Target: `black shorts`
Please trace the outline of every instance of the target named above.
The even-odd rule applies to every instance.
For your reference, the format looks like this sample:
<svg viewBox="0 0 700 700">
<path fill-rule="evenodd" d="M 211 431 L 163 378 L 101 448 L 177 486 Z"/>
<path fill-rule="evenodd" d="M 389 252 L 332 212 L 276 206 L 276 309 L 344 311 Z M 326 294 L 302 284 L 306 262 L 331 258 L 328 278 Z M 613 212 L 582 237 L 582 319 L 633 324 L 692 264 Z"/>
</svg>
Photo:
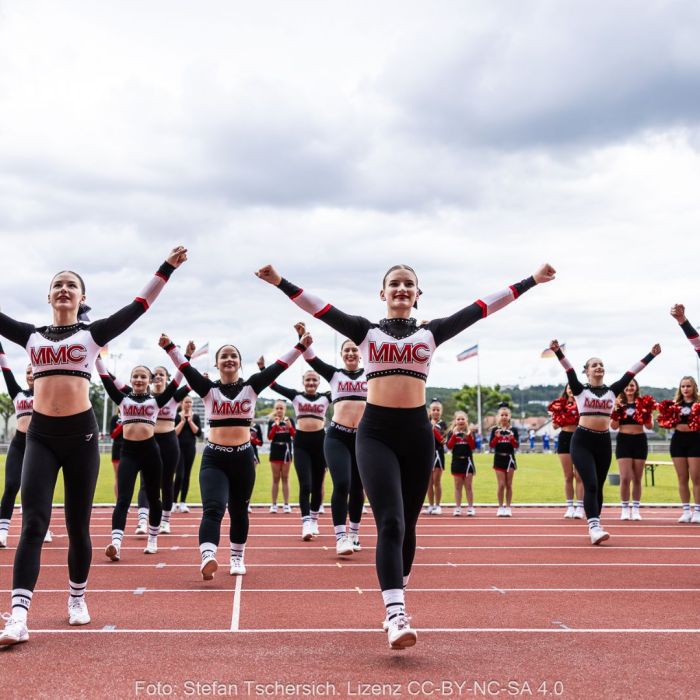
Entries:
<svg viewBox="0 0 700 700">
<path fill-rule="evenodd" d="M 646 460 L 648 453 L 648 444 L 646 435 L 644 433 L 638 434 L 632 434 L 618 433 L 616 443 L 616 448 L 615 453 L 616 459 L 633 459 Z"/>
<path fill-rule="evenodd" d="M 672 457 L 700 457 L 700 432 L 696 431 L 690 432 L 681 432 L 676 430 L 671 438 L 670 447 L 670 453 Z"/>
<path fill-rule="evenodd" d="M 573 430 L 572 432 L 561 430 L 559 434 L 557 449 L 557 454 L 570 454 L 570 447 L 571 441 L 573 434 Z"/>
<path fill-rule="evenodd" d="M 269 457 L 270 462 L 291 462 L 293 457 L 292 450 L 292 443 L 283 443 L 271 442 Z"/>
<path fill-rule="evenodd" d="M 123 440 L 113 441 L 111 449 L 111 461 L 116 462 L 120 461 L 121 457 L 121 453 L 123 442 Z"/>
<path fill-rule="evenodd" d="M 493 468 L 496 470 L 503 471 L 516 470 L 517 468 L 516 460 L 514 455 L 506 454 L 502 454 L 496 453 L 494 456 L 494 463 Z"/>
<path fill-rule="evenodd" d="M 445 454 L 444 449 L 437 449 L 436 447 L 435 454 L 433 464 L 433 469 L 438 469 L 445 470 Z"/>
<path fill-rule="evenodd" d="M 451 474 L 465 476 L 468 474 L 476 475 L 476 468 L 473 460 L 471 456 L 457 457 L 453 457 L 451 467 Z"/>
</svg>

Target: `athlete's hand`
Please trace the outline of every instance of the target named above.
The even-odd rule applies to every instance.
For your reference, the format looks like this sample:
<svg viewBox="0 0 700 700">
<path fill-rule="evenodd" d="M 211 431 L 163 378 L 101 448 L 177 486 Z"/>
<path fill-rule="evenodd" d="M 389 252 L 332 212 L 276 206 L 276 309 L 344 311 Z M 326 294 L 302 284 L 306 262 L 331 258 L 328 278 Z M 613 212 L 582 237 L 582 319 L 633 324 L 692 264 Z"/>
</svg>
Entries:
<svg viewBox="0 0 700 700">
<path fill-rule="evenodd" d="M 174 248 L 166 259 L 166 261 L 174 267 L 177 268 L 183 263 L 187 260 L 187 249 L 181 245 Z"/>
<path fill-rule="evenodd" d="M 171 341 L 168 335 L 164 333 L 162 333 L 158 341 L 158 343 L 159 347 L 164 348 L 170 345 Z"/>
<path fill-rule="evenodd" d="M 657 356 L 661 353 L 661 347 L 658 343 L 653 346 L 651 350 L 651 354 L 656 357 Z"/>
<path fill-rule="evenodd" d="M 185 353 L 184 353 L 186 357 L 190 357 L 195 353 L 196 349 L 196 345 L 193 340 L 189 340 L 185 349 Z"/>
<path fill-rule="evenodd" d="M 277 287 L 280 283 L 282 278 L 272 265 L 266 265 L 254 273 L 257 277 Z"/>
<path fill-rule="evenodd" d="M 257 367 L 261 370 L 265 369 L 265 363 L 264 358 L 265 357 L 261 356 L 257 359 Z"/>
<path fill-rule="evenodd" d="M 537 284 L 549 282 L 555 279 L 556 270 L 548 263 L 545 263 L 535 272 L 533 276 Z"/>
<path fill-rule="evenodd" d="M 306 327 L 304 322 L 303 321 L 295 323 L 294 325 L 294 329 L 295 329 L 300 339 L 303 336 L 306 331 Z"/>
<path fill-rule="evenodd" d="M 308 349 L 311 345 L 313 341 L 313 339 L 310 333 L 306 332 L 300 339 L 299 342 L 303 345 Z"/>
<path fill-rule="evenodd" d="M 289 428 L 291 427 L 291 420 L 289 417 L 285 417 L 284 420 L 285 425 Z"/>
<path fill-rule="evenodd" d="M 560 350 L 560 344 L 559 346 L 558 340 L 555 339 L 550 342 L 549 347 L 550 350 L 555 353 Z"/>
<path fill-rule="evenodd" d="M 684 323 L 687 320 L 685 314 L 685 308 L 683 304 L 674 304 L 671 308 L 670 313 L 673 318 L 680 324 Z"/>
</svg>

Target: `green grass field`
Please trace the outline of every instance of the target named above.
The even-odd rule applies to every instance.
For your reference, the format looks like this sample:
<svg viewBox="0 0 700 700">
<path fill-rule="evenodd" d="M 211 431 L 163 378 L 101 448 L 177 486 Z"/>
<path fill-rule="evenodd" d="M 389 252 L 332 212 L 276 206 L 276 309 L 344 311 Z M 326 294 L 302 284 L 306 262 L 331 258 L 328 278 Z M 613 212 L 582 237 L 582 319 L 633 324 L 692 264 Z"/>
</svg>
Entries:
<svg viewBox="0 0 700 700">
<path fill-rule="evenodd" d="M 518 468 L 514 480 L 514 503 L 562 503 L 564 498 L 562 472 L 557 455 L 552 454 L 518 454 Z M 678 503 L 677 481 L 673 467 L 657 468 L 654 487 L 649 486 L 643 489 L 642 501 L 648 503 Z M 476 455 L 477 474 L 473 483 L 476 503 L 494 503 L 496 499 L 496 478 L 491 467 L 491 455 Z M 96 503 L 114 503 L 113 482 L 113 470 L 109 455 L 103 454 L 95 499 Z M 270 503 L 271 472 L 267 455 L 261 455 L 262 462 L 257 469 L 257 478 L 252 503 Z M 200 458 L 198 454 L 193 471 L 188 502 L 201 502 L 198 477 Z M 454 502 L 453 480 L 448 468 L 443 476 L 443 503 Z M 619 502 L 619 486 L 605 485 L 605 500 L 612 503 Z M 298 499 L 297 481 L 292 467 L 290 478 L 291 502 L 295 503 Z M 63 483 L 59 475 L 54 502 L 63 503 Z M 332 485 L 327 475 L 324 501 L 329 502 Z M 4 455 L 0 459 L 0 480 L 4 485 Z M 659 454 L 653 458 L 670 462 L 669 455 Z M 610 473 L 617 473 L 617 465 L 614 459 Z"/>
</svg>

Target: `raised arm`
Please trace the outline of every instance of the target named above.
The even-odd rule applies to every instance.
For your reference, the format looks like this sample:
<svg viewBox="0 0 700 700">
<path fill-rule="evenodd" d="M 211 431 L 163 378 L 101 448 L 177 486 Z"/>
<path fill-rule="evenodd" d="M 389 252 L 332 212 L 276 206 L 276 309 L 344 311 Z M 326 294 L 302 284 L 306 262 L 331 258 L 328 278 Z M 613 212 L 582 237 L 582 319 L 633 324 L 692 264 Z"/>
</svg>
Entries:
<svg viewBox="0 0 700 700">
<path fill-rule="evenodd" d="M 311 347 L 304 351 L 303 356 L 307 363 L 321 376 L 327 381 L 330 382 L 334 374 L 338 371 L 337 368 L 326 363 L 315 355 L 312 347 Z"/>
<path fill-rule="evenodd" d="M 438 345 L 453 337 L 479 320 L 488 316 L 505 307 L 535 285 L 551 281 L 555 276 L 555 270 L 551 265 L 545 264 L 539 268 L 535 274 L 498 292 L 485 297 L 462 309 L 451 316 L 432 320 L 427 325 Z"/>
<path fill-rule="evenodd" d="M 127 395 L 117 387 L 114 381 L 111 377 L 101 357 L 98 356 L 95 365 L 101 380 L 110 398 L 114 401 L 116 405 L 120 405 L 125 397 Z"/>
<path fill-rule="evenodd" d="M 272 265 L 267 265 L 255 273 L 259 278 L 277 287 L 282 291 L 296 304 L 305 311 L 333 328 L 358 344 L 364 339 L 371 325 L 367 319 L 359 316 L 352 316 L 345 313 L 333 306 L 324 302 L 314 295 L 307 292 L 281 277 Z"/>
<path fill-rule="evenodd" d="M 177 246 L 171 253 L 155 274 L 153 278 L 133 301 L 107 318 L 98 320 L 92 323 L 89 328 L 93 338 L 98 345 L 103 346 L 126 330 L 141 316 L 145 313 L 159 295 L 174 270 L 182 264 L 187 258 L 187 250 L 181 246 Z"/>
<path fill-rule="evenodd" d="M 552 340 L 548 348 L 553 351 L 564 369 L 566 373 L 569 385 L 573 394 L 578 395 L 582 392 L 584 388 L 577 376 L 576 373 L 571 364 L 565 356 L 557 340 Z"/>
<path fill-rule="evenodd" d="M 676 319 L 684 333 L 698 355 L 700 357 L 700 336 L 695 328 L 691 324 L 685 315 L 685 307 L 681 304 L 675 304 L 671 310 L 671 315 Z"/>
<path fill-rule="evenodd" d="M 249 377 L 248 383 L 257 395 L 265 388 L 270 386 L 276 391 L 286 396 L 284 391 L 298 393 L 276 384 L 275 379 L 287 369 L 312 343 L 312 338 L 310 334 L 306 333 L 293 348 L 268 367 L 261 368 L 261 371 Z"/>
<path fill-rule="evenodd" d="M 22 390 L 22 389 L 17 382 L 4 354 L 4 350 L 0 342 L 0 367 L 6 383 L 9 395 L 13 401 Z"/>
<path fill-rule="evenodd" d="M 175 397 L 183 378 L 183 374 L 179 369 L 164 391 L 160 395 L 155 396 L 158 407 L 162 408 L 171 398 Z"/>
<path fill-rule="evenodd" d="M 187 380 L 190 387 L 201 397 L 206 396 L 214 384 L 210 379 L 204 377 L 193 367 L 175 344 L 170 339 L 166 334 L 161 334 L 159 341 L 159 346 L 164 349 L 177 369 L 181 372 Z"/>
<path fill-rule="evenodd" d="M 650 352 L 629 370 L 617 381 L 610 385 L 610 388 L 616 395 L 622 392 L 629 382 L 652 361 L 655 357 L 661 353 L 661 346 L 657 343 L 652 348 Z"/>
<path fill-rule="evenodd" d="M 17 321 L 8 316 L 0 311 L 0 335 L 17 344 L 25 348 L 31 335 L 35 329 L 33 325 Z"/>
</svg>

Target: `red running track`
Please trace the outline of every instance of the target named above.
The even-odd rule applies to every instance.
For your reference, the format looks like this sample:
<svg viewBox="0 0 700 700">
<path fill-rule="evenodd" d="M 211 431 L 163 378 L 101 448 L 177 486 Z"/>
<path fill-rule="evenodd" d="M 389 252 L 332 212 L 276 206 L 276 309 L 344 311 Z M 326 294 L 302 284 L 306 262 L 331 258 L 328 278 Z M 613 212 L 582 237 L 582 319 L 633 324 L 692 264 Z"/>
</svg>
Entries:
<svg viewBox="0 0 700 700">
<path fill-rule="evenodd" d="M 144 537 L 126 535 L 120 563 L 110 563 L 102 554 L 110 533 L 110 510 L 98 509 L 93 516 L 94 557 L 87 596 L 93 623 L 83 628 L 69 628 L 66 617 L 66 539 L 60 510 L 53 515 L 54 542 L 44 547 L 41 572 L 30 616 L 30 642 L 0 651 L 0 698 L 272 697 L 283 698 L 360 697 L 475 698 L 483 697 L 648 698 L 693 696 L 696 645 L 700 644 L 700 527 L 676 524 L 674 510 L 643 509 L 643 522 L 620 522 L 615 508 L 603 514 L 612 539 L 600 548 L 589 545 L 584 522 L 563 520 L 560 509 L 516 509 L 512 519 L 495 518 L 492 510 L 481 509 L 476 517 L 420 516 L 419 547 L 407 597 L 408 609 L 419 632 L 418 645 L 401 653 L 389 650 L 382 628 L 383 608 L 374 571 L 375 532 L 370 514 L 362 527 L 363 551 L 341 560 L 335 555 L 330 516 L 321 516 L 321 536 L 307 544 L 300 540 L 299 516 L 254 512 L 246 556 L 247 576 L 229 577 L 227 546 L 220 548 L 220 570 L 212 583 L 202 582 L 198 572 L 198 512 L 173 516 L 173 534 L 160 537 L 158 555 L 143 555 Z M 7 550 L 0 550 L 0 590 L 8 607 L 12 564 L 20 523 L 14 522 Z"/>
</svg>

